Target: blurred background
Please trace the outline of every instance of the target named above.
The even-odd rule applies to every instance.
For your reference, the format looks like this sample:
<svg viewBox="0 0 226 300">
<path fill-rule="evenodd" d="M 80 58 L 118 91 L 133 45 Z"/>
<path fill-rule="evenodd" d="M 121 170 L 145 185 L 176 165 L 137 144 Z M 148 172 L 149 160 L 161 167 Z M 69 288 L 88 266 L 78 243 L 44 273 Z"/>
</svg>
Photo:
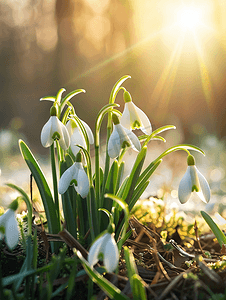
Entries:
<svg viewBox="0 0 226 300">
<path fill-rule="evenodd" d="M 72 101 L 75 107 L 77 115 L 93 129 L 96 115 L 100 108 L 107 103 L 113 85 L 122 75 L 132 75 L 130 79 L 123 84 L 131 94 L 135 103 L 148 115 L 154 128 L 169 124 L 176 125 L 178 129 L 170 135 L 172 143 L 193 143 L 199 146 L 206 144 L 211 154 L 218 152 L 214 157 L 214 165 L 209 172 L 210 179 L 212 170 L 217 170 L 221 182 L 225 177 L 223 166 L 226 162 L 224 154 L 225 148 L 224 139 L 226 131 L 226 86 L 225 82 L 226 68 L 226 2 L 222 0 L 157 0 L 2 0 L 0 4 L 0 135 L 0 168 L 6 177 L 18 176 L 15 171 L 23 162 L 18 159 L 12 161 L 11 157 L 18 153 L 18 138 L 24 139 L 34 152 L 44 157 L 49 152 L 40 144 L 40 132 L 49 117 L 50 102 L 39 102 L 40 98 L 49 95 L 54 96 L 61 87 L 66 88 L 67 93 L 80 88 L 85 89 L 87 93 L 77 95 Z M 122 93 L 116 100 L 123 107 Z"/>
</svg>

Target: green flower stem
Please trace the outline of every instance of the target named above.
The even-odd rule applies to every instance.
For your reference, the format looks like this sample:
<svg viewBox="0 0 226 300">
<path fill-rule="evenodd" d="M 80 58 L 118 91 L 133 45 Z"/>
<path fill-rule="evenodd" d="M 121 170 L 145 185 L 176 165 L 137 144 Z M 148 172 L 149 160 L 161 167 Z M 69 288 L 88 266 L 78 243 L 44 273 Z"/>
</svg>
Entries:
<svg viewBox="0 0 226 300">
<path fill-rule="evenodd" d="M 88 216 L 90 228 L 91 238 L 93 242 L 95 238 L 95 232 L 94 230 L 98 228 L 95 228 L 93 221 L 92 208 L 92 196 L 90 191 L 86 198 L 87 202 Z"/>
<path fill-rule="evenodd" d="M 124 219 L 122 232 L 120 238 L 123 239 L 125 237 L 128 226 L 129 216 L 129 211 L 128 204 L 122 199 L 114 195 L 110 194 L 105 194 L 105 198 L 109 198 L 116 202 L 119 206 L 120 205 L 123 210 L 124 214 Z M 120 246 L 121 247 L 122 247 L 121 243 Z M 121 250 L 120 248 L 119 251 Z"/>
<path fill-rule="evenodd" d="M 100 195 L 100 175 L 99 158 L 100 152 L 99 154 L 100 136 L 100 128 L 105 114 L 112 110 L 114 106 L 120 106 L 117 104 L 108 104 L 103 107 L 99 112 L 95 123 L 94 139 L 95 149 L 95 193 L 97 204 L 97 208 L 98 210 L 101 206 L 101 202 L 104 197 L 103 193 L 108 174 L 110 162 L 110 156 L 109 158 L 108 153 L 107 148 L 106 148 L 106 156 L 105 169 L 103 181 L 102 186 L 102 198 Z M 107 128 L 107 140 L 106 147 L 107 147 L 108 141 L 109 137 L 110 137 L 112 125 L 111 124 L 110 128 Z"/>
<path fill-rule="evenodd" d="M 105 165 L 104 176 L 102 186 L 102 202 L 104 198 L 104 193 L 105 185 L 107 180 L 110 164 L 110 158 L 108 154 L 108 142 L 111 134 L 112 128 L 112 116 L 111 112 L 113 108 L 113 106 L 112 107 L 109 111 L 108 116 L 107 129 L 106 148 L 106 152 L 105 150 L 106 155 L 105 160 Z M 109 105 L 117 105 L 118 104 L 114 104 L 116 97 L 120 89 L 124 89 L 125 90 L 121 85 L 126 80 L 129 78 L 131 78 L 132 77 L 128 75 L 124 75 L 116 82 L 111 92 L 109 99 Z M 98 165 L 98 169 L 99 171 L 99 167 Z"/>
<path fill-rule="evenodd" d="M 167 130 L 171 129 L 175 129 L 177 128 L 173 125 L 167 125 L 162 127 L 161 127 L 152 132 L 149 136 L 146 136 L 146 139 L 142 146 L 142 147 L 147 146 L 148 142 L 153 138 L 155 138 L 156 135 L 161 133 Z"/>
<path fill-rule="evenodd" d="M 95 141 L 95 196 L 97 204 L 97 205 L 98 210 L 101 206 L 100 201 L 100 178 L 99 161 L 99 144 L 96 139 Z M 98 144 L 96 144 L 97 141 Z"/>
<path fill-rule="evenodd" d="M 51 154 L 51 162 L 52 174 L 53 184 L 54 194 L 55 206 L 58 219 L 60 218 L 59 205 L 58 187 L 57 180 L 56 165 L 55 158 L 55 154 L 54 143 L 50 146 Z"/>
</svg>

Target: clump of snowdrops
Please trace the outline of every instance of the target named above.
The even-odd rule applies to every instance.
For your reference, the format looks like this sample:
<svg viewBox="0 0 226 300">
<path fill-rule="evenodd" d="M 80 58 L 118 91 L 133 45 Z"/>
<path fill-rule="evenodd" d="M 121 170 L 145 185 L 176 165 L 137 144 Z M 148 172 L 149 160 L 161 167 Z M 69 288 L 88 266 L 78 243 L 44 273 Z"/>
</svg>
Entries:
<svg viewBox="0 0 226 300">
<path fill-rule="evenodd" d="M 196 146 L 185 144 L 176 145 L 166 150 L 143 169 L 143 164 L 146 156 L 148 143 L 154 140 L 167 141 L 160 135 L 167 130 L 176 130 L 175 126 L 168 125 L 152 130 L 151 122 L 146 114 L 135 105 L 129 92 L 121 85 L 131 76 L 123 76 L 114 86 L 111 92 L 108 104 L 101 108 L 97 116 L 93 133 L 88 124 L 77 116 L 76 109 L 72 103 L 74 97 L 86 91 L 81 89 L 75 90 L 64 96 L 65 88 L 60 89 L 56 96 L 45 97 L 40 100 L 50 101 L 50 118 L 43 127 L 41 134 L 41 142 L 43 146 L 50 149 L 53 190 L 52 192 L 45 176 L 33 154 L 23 140 L 19 141 L 20 151 L 37 185 L 45 212 L 48 233 L 57 234 L 63 230 L 63 226 L 80 243 L 84 245 L 84 239 L 89 252 L 87 260 L 78 249 L 74 249 L 88 275 L 113 299 L 126 299 L 116 287 L 108 281 L 94 268 L 99 259 L 103 259 L 104 270 L 108 272 L 117 271 L 120 252 L 124 243 L 131 233 L 127 230 L 130 213 L 149 183 L 150 177 L 162 162 L 163 157 L 175 151 L 182 150 L 186 152 L 188 168 L 178 188 L 178 197 L 181 203 L 187 202 L 194 191 L 206 204 L 210 199 L 210 189 L 206 180 L 196 167 L 194 156 L 190 154 L 191 150 L 204 154 L 202 150 Z M 28 225 L 26 253 L 27 257 L 26 262 L 23 266 L 23 274 L 22 278 L 28 280 L 31 273 L 34 282 L 39 273 L 37 266 L 37 246 L 36 233 L 32 233 L 32 204 L 28 195 L 20 188 L 11 184 L 7 184 L 19 192 L 27 204 L 28 214 Z M 12 250 L 18 243 L 18 237 L 15 216 L 17 205 L 14 201 L 5 214 L 0 217 L 0 238 L 4 240 Z M 128 248 L 124 247 L 124 253 L 128 271 L 128 275 L 134 295 L 138 293 L 139 299 L 146 299 L 143 284 L 137 273 L 133 256 Z M 105 158 L 104 168 L 100 167 L 100 131 L 104 117 L 107 117 L 106 151 L 101 156 Z M 138 153 L 129 175 L 124 177 L 124 155 L 129 148 Z M 51 251 L 63 257 L 62 242 L 51 242 Z M 125 105 L 121 114 L 116 103 L 117 97 L 123 94 Z M 92 169 L 90 148 L 94 143 L 95 153 L 94 169 Z M 13 282 L 13 278 L 1 281 L 3 286 Z M 13 289 L 17 291 L 19 287 L 18 282 Z M 136 134 L 136 129 L 140 129 L 141 135 Z M 60 208 L 60 200 L 62 204 L 62 212 Z"/>
</svg>

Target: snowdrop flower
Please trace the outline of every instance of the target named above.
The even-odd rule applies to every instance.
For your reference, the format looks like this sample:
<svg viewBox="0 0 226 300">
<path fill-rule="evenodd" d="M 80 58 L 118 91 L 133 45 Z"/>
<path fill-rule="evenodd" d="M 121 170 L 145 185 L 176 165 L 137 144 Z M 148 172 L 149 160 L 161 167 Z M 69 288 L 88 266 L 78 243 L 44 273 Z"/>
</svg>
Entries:
<svg viewBox="0 0 226 300">
<path fill-rule="evenodd" d="M 19 236 L 19 230 L 17 224 L 16 216 L 15 211 L 16 211 L 18 207 L 18 203 L 17 200 L 14 200 L 10 205 L 8 210 L 2 215 L 0 217 L 0 239 L 1 241 L 5 235 L 5 241 L 9 248 L 12 249 L 18 244 Z"/>
<path fill-rule="evenodd" d="M 114 234 L 113 233 L 105 232 L 98 238 L 95 241 L 92 245 L 89 251 L 88 257 L 88 261 L 92 267 L 98 262 L 99 258 L 99 256 L 103 255 L 103 262 L 107 272 L 113 272 L 116 268 L 118 264 L 119 258 L 119 253 L 117 245 L 114 238 Z"/>
<path fill-rule="evenodd" d="M 113 113 L 112 118 L 114 124 L 113 131 L 109 139 L 108 144 L 108 152 L 109 156 L 113 159 L 119 155 L 121 148 L 125 148 L 126 146 L 130 147 L 130 146 L 135 150 L 139 151 L 141 150 L 141 146 L 139 140 L 135 134 L 121 125 L 118 118 L 115 114 L 114 115 Z"/>
<path fill-rule="evenodd" d="M 76 157 L 76 162 L 63 173 L 60 179 L 58 189 L 60 194 L 64 194 L 65 193 L 69 186 L 73 184 L 77 193 L 81 195 L 82 198 L 84 198 L 88 195 L 89 191 L 89 180 L 87 175 L 83 168 L 81 160 L 81 153 L 79 152 Z"/>
<path fill-rule="evenodd" d="M 192 193 L 193 192 L 197 192 L 196 193 L 200 199 L 206 203 L 210 202 L 210 188 L 208 183 L 205 178 L 198 170 L 195 165 L 194 157 L 192 155 L 188 155 L 187 161 L 188 163 L 188 167 L 186 172 L 179 185 L 178 193 L 178 197 L 180 201 L 182 204 L 186 203 L 189 199 Z"/>
<path fill-rule="evenodd" d="M 58 140 L 61 147 L 61 148 L 65 150 L 69 148 L 70 140 L 69 134 L 65 125 L 60 121 L 56 115 L 56 108 L 53 106 L 50 111 L 50 118 L 47 123 L 46 123 L 42 129 L 41 134 L 41 142 L 44 147 L 49 147 L 53 144 L 54 140 Z"/>
<path fill-rule="evenodd" d="M 77 145 L 81 146 L 86 149 L 87 148 L 85 140 L 80 128 L 81 127 L 78 127 L 75 121 L 71 119 L 67 122 L 66 127 L 70 136 L 70 146 L 73 153 L 76 156 L 80 149 Z M 80 120 L 82 123 L 87 133 L 90 145 L 94 143 L 94 139 L 93 134 L 88 124 L 81 120 Z"/>
<path fill-rule="evenodd" d="M 132 130 L 136 128 L 142 130 L 145 134 L 150 135 L 152 131 L 152 127 L 150 122 L 146 114 L 132 102 L 131 94 L 127 91 L 124 92 L 124 97 L 125 105 L 123 113 L 120 120 L 121 125 L 128 129 Z"/>
</svg>

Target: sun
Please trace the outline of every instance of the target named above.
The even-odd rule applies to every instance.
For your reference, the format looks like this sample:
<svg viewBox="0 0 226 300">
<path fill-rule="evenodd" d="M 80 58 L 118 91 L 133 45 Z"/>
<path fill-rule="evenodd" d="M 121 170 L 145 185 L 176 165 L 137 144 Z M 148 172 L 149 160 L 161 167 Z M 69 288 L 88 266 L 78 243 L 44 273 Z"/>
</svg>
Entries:
<svg viewBox="0 0 226 300">
<path fill-rule="evenodd" d="M 177 13 L 177 23 L 176 21 L 177 26 L 179 26 L 181 30 L 185 31 L 189 30 L 193 30 L 197 29 L 200 25 L 202 21 L 202 14 L 200 10 L 198 8 L 194 7 L 183 7 L 179 9 Z"/>
</svg>

